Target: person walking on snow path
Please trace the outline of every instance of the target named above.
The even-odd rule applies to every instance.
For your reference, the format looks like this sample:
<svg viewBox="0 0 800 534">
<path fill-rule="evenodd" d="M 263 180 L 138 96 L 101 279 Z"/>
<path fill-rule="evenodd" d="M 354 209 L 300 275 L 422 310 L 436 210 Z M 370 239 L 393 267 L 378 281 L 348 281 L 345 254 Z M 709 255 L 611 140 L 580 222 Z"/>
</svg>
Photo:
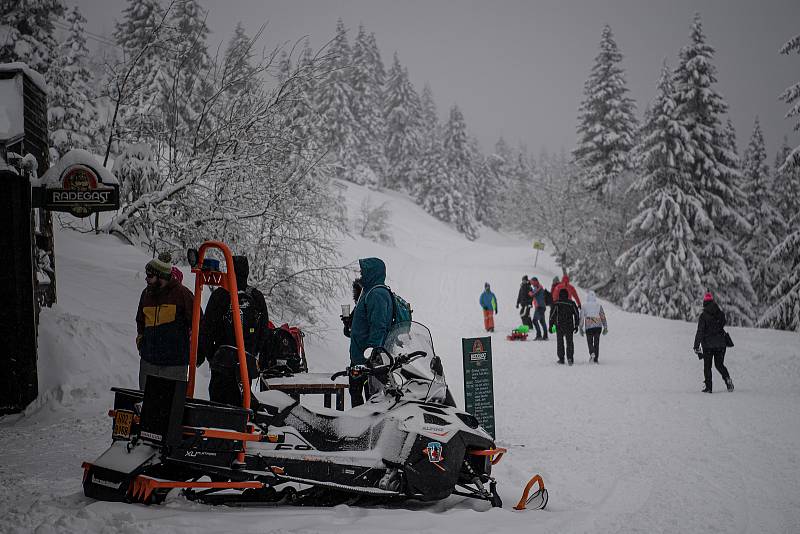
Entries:
<svg viewBox="0 0 800 534">
<path fill-rule="evenodd" d="M 532 299 L 533 292 L 527 275 L 523 275 L 516 303 L 516 308 L 518 308 L 522 324 L 530 328 L 534 325 L 532 325 L 530 313 L 532 305 L 533 297 Z"/>
<path fill-rule="evenodd" d="M 721 375 L 726 384 L 728 391 L 733 391 L 734 385 L 724 361 L 726 350 L 726 334 L 724 330 L 726 323 L 726 316 L 714 300 L 711 292 L 704 294 L 703 303 L 703 310 L 699 318 L 694 344 L 694 351 L 704 362 L 704 379 L 705 387 L 701 392 L 712 393 L 712 360 L 716 368 Z"/>
<path fill-rule="evenodd" d="M 548 340 L 548 332 L 545 319 L 545 315 L 547 300 L 547 290 L 541 286 L 537 277 L 532 277 L 532 288 L 534 309 L 533 322 L 537 334 L 535 340 Z"/>
<path fill-rule="evenodd" d="M 576 304 L 578 308 L 581 308 L 582 304 L 577 292 L 574 286 L 570 284 L 570 280 L 568 275 L 564 274 L 561 280 L 558 284 L 553 287 L 552 293 L 554 297 L 559 295 L 561 289 L 567 289 L 569 298 L 573 300 Z"/>
<path fill-rule="evenodd" d="M 497 314 L 497 302 L 495 294 L 490 290 L 490 285 L 487 281 L 484 286 L 484 290 L 478 300 L 483 311 L 484 325 L 487 332 L 494 332 L 494 315 Z"/>
<path fill-rule="evenodd" d="M 564 364 L 565 348 L 566 342 L 566 357 L 569 365 L 573 364 L 574 349 L 573 340 L 573 335 L 578 332 L 579 316 L 579 312 L 575 303 L 569 299 L 568 291 L 565 289 L 561 289 L 555 302 L 550 314 L 550 325 L 552 334 L 554 326 L 557 337 L 557 355 L 559 364 Z"/>
<path fill-rule="evenodd" d="M 599 353 L 599 344 L 601 332 L 604 336 L 608 333 L 608 329 L 606 317 L 602 305 L 598 302 L 594 291 L 589 291 L 585 305 L 580 309 L 580 331 L 581 337 L 586 334 L 589 352 L 589 360 L 598 363 Z"/>
</svg>

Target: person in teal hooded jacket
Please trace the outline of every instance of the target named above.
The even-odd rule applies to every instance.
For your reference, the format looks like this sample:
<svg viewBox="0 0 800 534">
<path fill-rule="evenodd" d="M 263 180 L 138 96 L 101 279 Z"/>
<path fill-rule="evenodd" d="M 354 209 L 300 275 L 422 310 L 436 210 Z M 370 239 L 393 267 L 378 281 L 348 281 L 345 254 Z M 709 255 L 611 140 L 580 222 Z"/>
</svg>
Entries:
<svg viewBox="0 0 800 534">
<path fill-rule="evenodd" d="M 365 365 L 375 348 L 382 347 L 391 325 L 393 316 L 392 296 L 389 290 L 384 287 L 375 287 L 385 284 L 386 270 L 384 262 L 378 258 L 359 259 L 362 292 L 352 314 L 352 320 L 349 351 L 351 365 Z M 351 378 L 349 390 L 353 407 L 363 404 L 365 391 L 369 396 L 366 377 Z"/>
</svg>

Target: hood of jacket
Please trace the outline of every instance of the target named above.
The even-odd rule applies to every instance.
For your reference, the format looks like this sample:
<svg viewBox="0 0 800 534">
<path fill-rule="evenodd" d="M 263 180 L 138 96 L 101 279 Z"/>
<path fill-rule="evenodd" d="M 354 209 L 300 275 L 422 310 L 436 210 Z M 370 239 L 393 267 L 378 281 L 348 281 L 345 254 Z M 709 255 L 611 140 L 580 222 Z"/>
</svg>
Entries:
<svg viewBox="0 0 800 534">
<path fill-rule="evenodd" d="M 724 315 L 722 311 L 719 307 L 715 301 L 711 300 L 703 303 L 703 311 L 707 313 L 712 317 L 717 318 Z"/>
<path fill-rule="evenodd" d="M 249 263 L 246 256 L 236 255 L 232 256 L 237 285 L 237 289 L 241 291 L 246 289 L 248 285 L 249 269 Z"/>
<path fill-rule="evenodd" d="M 569 276 L 565 274 L 566 275 L 563 275 L 561 282 L 566 285 L 569 284 L 570 280 Z"/>
<path fill-rule="evenodd" d="M 591 317 L 596 317 L 600 315 L 600 309 L 601 307 L 597 299 L 595 291 L 590 290 L 583 305 L 583 311 L 586 316 Z"/>
<path fill-rule="evenodd" d="M 373 257 L 371 258 L 367 258 L 359 259 L 359 265 L 361 272 L 361 282 L 363 289 L 365 292 L 377 285 L 385 284 L 386 272 L 385 262 L 378 258 Z"/>
</svg>

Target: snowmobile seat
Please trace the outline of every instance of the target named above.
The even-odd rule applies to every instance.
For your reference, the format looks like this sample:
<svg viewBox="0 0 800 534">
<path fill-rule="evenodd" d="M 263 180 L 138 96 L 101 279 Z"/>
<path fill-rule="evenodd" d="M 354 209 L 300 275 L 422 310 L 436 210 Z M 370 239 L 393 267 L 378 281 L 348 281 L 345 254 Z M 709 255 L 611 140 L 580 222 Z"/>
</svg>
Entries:
<svg viewBox="0 0 800 534">
<path fill-rule="evenodd" d="M 251 391 L 251 406 L 254 412 L 254 422 L 262 427 L 271 426 L 284 426 L 286 418 L 289 413 L 295 406 L 299 405 L 299 399 L 296 399 L 285 393 L 275 390 L 269 390 L 256 393 Z"/>
<path fill-rule="evenodd" d="M 371 412 L 359 411 L 342 412 L 325 408 L 309 408 L 298 404 L 291 409 L 286 418 L 285 424 L 295 428 L 313 445 L 320 451 L 346 450 L 350 451 L 371 450 L 377 443 L 383 428 L 383 419 L 377 419 L 371 416 Z"/>
</svg>

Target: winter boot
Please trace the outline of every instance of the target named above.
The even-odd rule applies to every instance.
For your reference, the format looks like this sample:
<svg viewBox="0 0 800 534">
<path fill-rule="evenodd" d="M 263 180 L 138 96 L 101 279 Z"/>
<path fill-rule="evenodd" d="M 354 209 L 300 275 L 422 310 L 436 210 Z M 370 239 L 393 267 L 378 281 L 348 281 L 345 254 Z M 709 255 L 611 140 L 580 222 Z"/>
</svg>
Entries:
<svg viewBox="0 0 800 534">
<path fill-rule="evenodd" d="M 557 360 L 557 363 L 561 365 L 562 365 L 566 362 L 562 359 L 558 359 L 560 360 Z"/>
<path fill-rule="evenodd" d="M 572 364 L 574 363 L 572 359 L 569 359 L 568 361 L 568 365 L 570 366 L 574 365 Z"/>
<path fill-rule="evenodd" d="M 711 386 L 706 385 L 702 391 L 700 392 L 707 393 L 712 393 L 712 389 Z"/>
<path fill-rule="evenodd" d="M 730 376 L 725 381 L 727 388 L 728 391 L 730 392 L 734 390 L 734 385 Z"/>
</svg>

